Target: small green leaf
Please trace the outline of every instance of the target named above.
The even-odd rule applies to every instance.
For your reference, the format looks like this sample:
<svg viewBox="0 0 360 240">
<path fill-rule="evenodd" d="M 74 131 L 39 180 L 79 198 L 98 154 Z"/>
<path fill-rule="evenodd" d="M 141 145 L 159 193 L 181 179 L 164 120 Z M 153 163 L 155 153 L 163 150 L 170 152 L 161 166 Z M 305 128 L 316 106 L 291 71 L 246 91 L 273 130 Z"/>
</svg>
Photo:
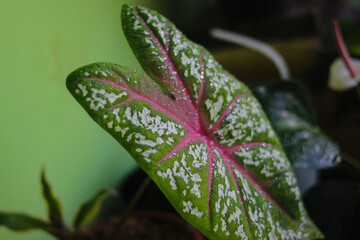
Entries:
<svg viewBox="0 0 360 240">
<path fill-rule="evenodd" d="M 49 224 L 42 220 L 23 214 L 10 213 L 0 212 L 0 226 L 3 225 L 8 228 L 15 231 L 24 231 L 41 229 L 46 231 L 51 227 L 50 224 Z"/>
<path fill-rule="evenodd" d="M 338 146 L 325 135 L 317 126 L 314 111 L 312 108 L 311 100 L 306 90 L 300 85 L 294 82 L 280 82 L 273 85 L 260 87 L 254 90 L 254 93 L 262 105 L 268 116 L 276 132 L 289 159 L 294 167 L 301 168 L 322 168 L 331 167 L 339 163 L 341 159 Z"/>
<path fill-rule="evenodd" d="M 93 197 L 87 200 L 80 205 L 76 215 L 75 216 L 73 222 L 73 227 L 74 229 L 78 229 L 84 223 L 89 221 L 96 216 L 100 208 L 101 203 L 105 198 L 111 194 L 116 194 L 116 191 L 115 191 L 111 189 L 104 188 L 104 189 L 99 190 Z"/>
<path fill-rule="evenodd" d="M 61 206 L 59 200 L 54 196 L 50 185 L 47 179 L 46 180 L 45 170 L 43 170 L 41 175 L 42 193 L 47 205 L 48 209 L 48 215 L 51 222 L 54 227 L 59 227 L 60 229 L 63 225 L 63 216 Z"/>
</svg>

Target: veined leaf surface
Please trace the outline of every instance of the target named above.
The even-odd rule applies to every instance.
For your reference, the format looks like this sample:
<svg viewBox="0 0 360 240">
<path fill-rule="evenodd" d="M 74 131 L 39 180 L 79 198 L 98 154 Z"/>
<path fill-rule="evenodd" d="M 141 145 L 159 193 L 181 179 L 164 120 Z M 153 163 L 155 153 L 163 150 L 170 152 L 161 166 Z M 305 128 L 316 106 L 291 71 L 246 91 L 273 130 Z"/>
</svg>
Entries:
<svg viewBox="0 0 360 240">
<path fill-rule="evenodd" d="M 260 106 L 247 87 L 223 69 L 204 48 L 191 42 L 170 22 L 162 16 L 153 11 L 140 7 L 125 5 L 122 12 L 123 30 L 132 49 L 148 76 L 123 66 L 109 63 L 98 63 L 83 67 L 70 74 L 67 80 L 68 89 L 94 120 L 114 137 L 134 158 L 160 188 L 181 215 L 210 239 L 309 239 L 318 238 L 322 236 L 309 218 L 303 206 L 295 177 L 276 136 Z"/>
</svg>

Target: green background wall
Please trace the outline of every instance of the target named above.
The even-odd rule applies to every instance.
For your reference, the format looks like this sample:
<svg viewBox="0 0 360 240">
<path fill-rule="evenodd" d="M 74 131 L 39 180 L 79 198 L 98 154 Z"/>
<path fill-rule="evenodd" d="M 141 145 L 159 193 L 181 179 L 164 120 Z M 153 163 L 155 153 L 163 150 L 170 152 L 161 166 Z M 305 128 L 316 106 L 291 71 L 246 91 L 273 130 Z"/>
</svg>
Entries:
<svg viewBox="0 0 360 240">
<path fill-rule="evenodd" d="M 23 211 L 39 216 L 45 217 L 46 213 L 41 194 L 39 177 L 42 168 L 46 167 L 47 176 L 57 195 L 62 201 L 67 221 L 70 221 L 78 203 L 90 196 L 99 188 L 105 186 L 115 186 L 121 177 L 136 164 L 131 158 L 108 134 L 95 124 L 81 107 L 70 95 L 65 86 L 65 79 L 70 72 L 81 66 L 98 61 L 107 61 L 119 63 L 140 69 L 128 46 L 121 29 L 120 20 L 121 5 L 125 2 L 143 5 L 158 10 L 156 2 L 147 0 L 140 1 L 102 0 L 95 1 L 83 0 L 0 0 L 0 108 L 0 209 L 10 211 Z M 41 240 L 54 238 L 40 232 L 30 232 L 23 234 L 13 233 L 0 226 L 0 239 L 8 240 L 17 239 Z"/>
</svg>

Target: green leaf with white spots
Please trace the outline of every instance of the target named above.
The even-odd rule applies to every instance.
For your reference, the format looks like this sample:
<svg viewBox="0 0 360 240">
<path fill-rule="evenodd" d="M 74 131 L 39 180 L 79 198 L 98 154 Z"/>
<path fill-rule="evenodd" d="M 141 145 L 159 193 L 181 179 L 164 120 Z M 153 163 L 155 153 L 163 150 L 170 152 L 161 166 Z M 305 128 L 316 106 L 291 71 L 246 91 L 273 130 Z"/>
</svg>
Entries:
<svg viewBox="0 0 360 240">
<path fill-rule="evenodd" d="M 110 63 L 97 63 L 80 68 L 69 75 L 67 79 L 67 86 L 71 93 L 97 123 L 108 132 L 128 151 L 159 187 L 181 215 L 210 239 L 312 239 L 323 237 L 309 218 L 304 208 L 293 171 L 270 124 L 260 105 L 245 85 L 238 81 L 218 64 L 209 52 L 202 47 L 190 41 L 170 22 L 156 12 L 140 7 L 124 5 L 122 12 L 123 30 L 133 51 L 144 69 L 146 75 L 123 66 Z"/>
<path fill-rule="evenodd" d="M 316 169 L 332 167 L 338 164 L 341 161 L 339 147 L 328 137 L 321 131 L 316 122 L 316 119 L 309 94 L 302 86 L 294 82 L 280 82 L 272 85 L 259 87 L 253 91 L 255 95 L 261 103 L 275 130 L 289 159 L 294 167 L 299 168 L 307 168 Z"/>
</svg>

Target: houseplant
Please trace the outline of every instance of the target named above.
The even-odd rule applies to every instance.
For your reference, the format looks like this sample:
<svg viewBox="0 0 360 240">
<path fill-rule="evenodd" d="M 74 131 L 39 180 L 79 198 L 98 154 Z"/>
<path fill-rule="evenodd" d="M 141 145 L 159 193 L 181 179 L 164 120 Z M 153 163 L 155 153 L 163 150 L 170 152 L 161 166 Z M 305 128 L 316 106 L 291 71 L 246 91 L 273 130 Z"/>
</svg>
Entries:
<svg viewBox="0 0 360 240">
<path fill-rule="evenodd" d="M 184 217 L 210 238 L 254 238 L 310 239 L 322 237 L 305 212 L 291 167 L 284 154 L 277 138 L 259 104 L 248 89 L 220 67 L 206 50 L 190 42 L 168 21 L 156 13 L 140 7 L 125 6 L 123 10 L 123 23 L 124 31 L 135 53 L 148 75 L 158 82 L 154 82 L 144 75 L 120 65 L 104 63 L 89 65 L 74 72 L 68 78 L 68 88 L 94 119 L 117 139 L 128 150 L 159 186 L 175 207 Z"/>
<path fill-rule="evenodd" d="M 260 238 L 269 235 L 306 239 L 320 237 L 321 233 L 316 228 L 308 217 L 300 199 L 300 195 L 293 172 L 269 123 L 259 104 L 246 87 L 221 68 L 205 49 L 187 40 L 170 22 L 160 15 L 144 8 L 125 5 L 122 14 L 123 29 L 128 41 L 144 70 L 155 82 L 142 74 L 123 66 L 107 63 L 93 64 L 77 70 L 68 77 L 67 86 L 72 94 L 94 119 L 123 145 L 160 188 L 181 215 L 209 238 L 242 238 L 253 236 Z"/>
</svg>

